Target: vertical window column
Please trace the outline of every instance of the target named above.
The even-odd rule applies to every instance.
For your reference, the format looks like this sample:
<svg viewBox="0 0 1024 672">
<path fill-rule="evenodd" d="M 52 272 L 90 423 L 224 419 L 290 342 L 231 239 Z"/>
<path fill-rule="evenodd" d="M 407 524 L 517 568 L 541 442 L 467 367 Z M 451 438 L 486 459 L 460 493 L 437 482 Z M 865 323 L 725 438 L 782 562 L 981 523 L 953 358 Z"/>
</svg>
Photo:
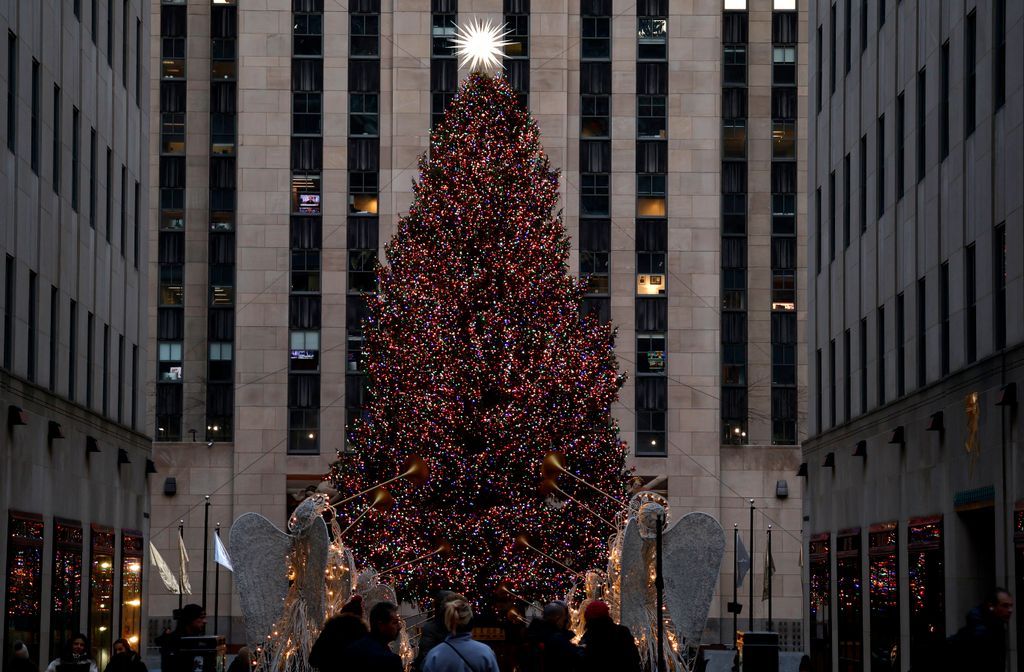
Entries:
<svg viewBox="0 0 1024 672">
<path fill-rule="evenodd" d="M 584 315 L 593 315 L 602 323 L 610 320 L 610 279 L 611 227 L 609 201 L 611 142 L 611 79 L 610 0 L 581 0 L 581 17 L 580 144 L 580 275 L 588 278 L 588 284 L 581 310 Z M 655 121 L 644 127 L 646 118 L 638 118 L 638 137 L 660 136 L 665 125 Z M 638 115 L 658 112 L 641 101 Z M 663 105 L 660 113 L 664 119 Z"/>
<path fill-rule="evenodd" d="M 504 21 L 509 33 L 506 38 L 510 43 L 505 47 L 503 63 L 505 76 L 518 95 L 519 103 L 524 109 L 528 108 L 530 85 L 529 37 L 530 33 L 530 0 L 504 0 Z"/>
<path fill-rule="evenodd" d="M 236 245 L 235 230 L 237 206 L 236 178 L 237 108 L 237 48 L 238 26 L 237 7 L 218 0 L 213 3 L 211 14 L 211 69 L 209 202 L 210 206 L 208 244 L 208 302 L 206 416 L 206 441 L 231 441 L 233 437 L 234 381 L 234 324 Z"/>
<path fill-rule="evenodd" d="M 747 384 L 747 154 L 746 132 L 747 124 L 747 65 L 748 15 L 746 11 L 726 11 L 723 15 L 723 152 L 721 169 L 722 209 L 722 309 L 721 314 L 722 382 L 721 397 L 722 443 L 747 444 L 748 389 Z M 779 212 L 779 226 L 785 229 L 795 219 L 795 195 L 790 200 L 780 199 L 773 203 L 773 212 Z M 786 53 L 773 53 L 773 79 L 776 75 L 784 80 L 793 78 L 792 61 Z M 773 142 L 773 152 L 786 153 L 785 143 Z M 785 105 L 784 101 L 776 101 L 776 108 Z"/>
<path fill-rule="evenodd" d="M 458 85 L 458 63 L 450 40 L 455 36 L 455 28 L 458 15 L 458 0 L 431 0 L 431 10 L 432 14 L 431 33 L 430 85 L 431 95 L 431 128 L 435 127 L 443 118 L 446 108 L 455 95 Z"/>
<path fill-rule="evenodd" d="M 349 80 L 350 120 L 348 147 L 349 195 L 347 234 L 346 368 L 345 372 L 346 450 L 353 422 L 360 416 L 365 402 L 366 379 L 363 352 L 363 321 L 368 313 L 367 295 L 376 292 L 379 237 L 378 197 L 379 193 L 380 5 L 378 0 L 363 0 L 350 5 L 351 42 L 350 47 L 350 63 L 359 68 L 360 76 Z M 440 120 L 452 93 L 446 93 L 437 99 L 438 91 L 453 92 L 457 81 L 457 63 L 452 59 L 448 40 L 456 10 L 454 3 L 434 3 L 432 58 L 431 72 L 432 92 L 432 121 Z"/>
<path fill-rule="evenodd" d="M 289 339 L 288 412 L 287 452 L 293 454 L 318 454 L 320 450 L 320 337 L 322 306 L 320 274 L 322 237 L 322 192 L 323 147 L 321 118 L 323 93 L 323 0 L 293 0 L 293 72 L 292 89 L 293 123 L 291 143 L 291 186 Z"/>
<path fill-rule="evenodd" d="M 156 405 L 156 441 L 180 441 L 182 436 L 185 236 L 185 163 L 186 44 L 187 6 L 163 0 L 160 18 L 161 80 L 160 85 L 160 120 L 158 272 Z"/>
</svg>

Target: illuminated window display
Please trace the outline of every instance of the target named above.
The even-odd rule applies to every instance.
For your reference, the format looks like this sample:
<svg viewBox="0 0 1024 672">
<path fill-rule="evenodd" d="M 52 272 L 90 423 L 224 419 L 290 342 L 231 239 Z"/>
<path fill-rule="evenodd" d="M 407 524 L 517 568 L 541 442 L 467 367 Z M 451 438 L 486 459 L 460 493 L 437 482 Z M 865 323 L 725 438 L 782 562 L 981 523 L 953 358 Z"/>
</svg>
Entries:
<svg viewBox="0 0 1024 672">
<path fill-rule="evenodd" d="M 99 668 L 103 670 L 109 660 L 112 642 L 113 614 L 114 556 L 116 537 L 114 532 L 109 528 L 93 525 L 91 531 L 88 634 L 92 644 L 92 654 Z"/>
<path fill-rule="evenodd" d="M 895 522 L 873 525 L 869 531 L 869 621 L 871 648 L 871 671 L 894 672 L 900 670 L 899 655 L 900 619 L 899 610 L 898 553 L 898 528 Z"/>
<path fill-rule="evenodd" d="M 58 518 L 55 522 L 55 539 L 53 555 L 52 601 L 51 602 L 49 660 L 59 657 L 72 637 L 80 631 L 83 551 L 83 532 L 81 524 L 76 521 L 63 520 Z"/>
<path fill-rule="evenodd" d="M 910 638 L 909 651 L 911 665 L 917 660 L 929 660 L 928 653 L 943 645 L 945 638 L 945 611 L 944 572 L 941 516 L 927 519 L 912 519 L 908 526 L 908 557 Z"/>
<path fill-rule="evenodd" d="M 810 629 L 810 652 L 813 668 L 818 672 L 831 672 L 832 653 L 831 648 L 831 633 L 832 621 L 830 613 L 831 606 L 830 601 L 831 580 L 830 533 L 823 533 L 811 537 L 808 554 L 810 563 L 809 568 L 810 584 L 809 607 Z"/>
<path fill-rule="evenodd" d="M 143 568 L 143 540 L 141 532 L 129 531 L 122 531 L 121 588 L 120 638 L 126 638 L 135 650 L 140 650 L 139 643 L 141 627 L 141 607 Z"/>
<path fill-rule="evenodd" d="M 843 530 L 837 535 L 836 546 L 838 656 L 840 672 L 860 672 L 863 668 L 862 578 L 861 571 L 861 540 L 860 527 L 849 530 Z"/>
<path fill-rule="evenodd" d="M 11 511 L 9 515 L 7 546 L 7 570 L 5 605 L 5 642 L 22 641 L 28 646 L 31 660 L 39 661 L 40 645 L 40 630 L 42 559 L 45 526 L 41 516 Z"/>
<path fill-rule="evenodd" d="M 1014 514 L 1014 552 L 1015 562 L 1014 569 L 1015 573 L 1014 586 L 1014 596 L 1024 595 L 1024 501 L 1016 503 Z M 1018 616 L 1016 620 L 1017 636 L 1017 642 L 1024 642 L 1024 618 Z M 1018 654 L 1018 670 L 1024 670 L 1024 656 Z"/>
</svg>

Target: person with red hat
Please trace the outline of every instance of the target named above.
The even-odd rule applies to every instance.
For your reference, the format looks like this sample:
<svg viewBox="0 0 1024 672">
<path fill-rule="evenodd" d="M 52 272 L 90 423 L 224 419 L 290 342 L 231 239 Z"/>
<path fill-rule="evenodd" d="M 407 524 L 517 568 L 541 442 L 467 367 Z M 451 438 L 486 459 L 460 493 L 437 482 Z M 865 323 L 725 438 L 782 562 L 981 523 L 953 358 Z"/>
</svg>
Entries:
<svg viewBox="0 0 1024 672">
<path fill-rule="evenodd" d="M 585 631 L 581 639 L 583 650 L 583 668 L 589 672 L 641 672 L 641 663 L 639 652 L 632 634 L 627 627 L 615 623 L 611 618 L 608 604 L 599 600 L 594 600 L 588 604 L 584 611 Z"/>
</svg>

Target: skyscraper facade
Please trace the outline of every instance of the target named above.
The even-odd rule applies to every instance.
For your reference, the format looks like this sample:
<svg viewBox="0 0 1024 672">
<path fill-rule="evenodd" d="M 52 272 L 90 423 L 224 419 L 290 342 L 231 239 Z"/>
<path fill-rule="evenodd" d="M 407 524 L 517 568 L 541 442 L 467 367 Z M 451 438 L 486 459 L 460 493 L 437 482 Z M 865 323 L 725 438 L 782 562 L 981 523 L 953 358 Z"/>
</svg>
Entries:
<svg viewBox="0 0 1024 672">
<path fill-rule="evenodd" d="M 53 660 L 77 632 L 89 634 L 97 662 L 106 663 L 114 638 L 145 642 L 143 553 L 149 534 L 147 477 L 152 468 L 144 392 L 149 348 L 146 315 L 149 265 L 148 248 L 149 149 L 144 140 L 149 124 L 147 49 L 150 7 L 139 0 L 43 2 L 0 1 L 0 32 L 7 40 L 0 57 L 0 115 L 6 136 L 0 151 L 0 262 L 3 266 L 0 314 L 3 318 L 0 371 L 0 537 L 4 551 L 0 588 L 5 603 L 1 653 L 9 661 L 15 640 L 26 642 L 33 661 Z"/>
<path fill-rule="evenodd" d="M 153 514 L 159 549 L 173 550 L 180 519 L 189 549 L 202 548 L 206 495 L 210 495 L 210 527 L 254 510 L 281 524 L 307 487 L 318 483 L 338 451 L 347 451 L 346 426 L 358 415 L 365 390 L 361 326 L 384 247 L 411 201 L 418 161 L 463 76 L 450 44 L 455 25 L 477 18 L 506 24 L 510 32 L 502 70 L 540 126 L 544 148 L 561 173 L 563 219 L 572 243 L 570 272 L 590 277 L 584 306 L 618 327 L 617 354 L 628 378 L 615 409 L 640 486 L 663 491 L 676 514 L 704 510 L 720 518 L 731 542 L 706 639 L 731 642 L 732 528 L 741 523 L 745 546 L 754 548 L 757 588 L 753 608 L 760 625 L 769 612 L 761 598 L 767 526 L 774 525 L 773 618 L 799 638 L 800 484 L 795 477 L 802 433 L 804 288 L 799 285 L 804 249 L 805 15 L 791 2 L 698 1 L 352 0 L 344 6 L 312 0 L 154 2 L 152 67 L 161 71 L 152 88 L 153 309 L 150 316 L 156 385 L 149 402 L 160 478 L 174 478 L 174 496 L 154 493 Z M 219 629 L 240 633 L 224 576 Z M 154 592 L 152 616 L 166 619 L 177 600 Z M 749 530 L 749 499 L 755 499 L 754 539 Z"/>
<path fill-rule="evenodd" d="M 804 445 L 806 558 L 808 645 L 817 670 L 902 670 L 944 666 L 932 657 L 964 623 L 964 614 L 999 584 L 1020 595 L 1024 556 L 1024 486 L 1017 444 L 1024 331 L 1020 308 L 1024 255 L 1021 250 L 1024 92 L 1019 74 L 1024 34 L 1022 4 L 997 0 L 972 2 L 810 2 L 811 90 L 808 196 L 811 203 L 808 346 L 811 374 L 808 441 Z M 1021 669 L 1019 617 L 1010 622 L 1010 669 Z"/>
</svg>

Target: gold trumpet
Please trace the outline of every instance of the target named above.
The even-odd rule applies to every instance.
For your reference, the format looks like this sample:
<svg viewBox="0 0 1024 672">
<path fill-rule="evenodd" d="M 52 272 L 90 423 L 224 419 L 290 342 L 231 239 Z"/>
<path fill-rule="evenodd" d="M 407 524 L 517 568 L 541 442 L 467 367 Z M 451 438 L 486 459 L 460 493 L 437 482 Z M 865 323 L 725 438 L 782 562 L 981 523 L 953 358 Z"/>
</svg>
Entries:
<svg viewBox="0 0 1024 672">
<path fill-rule="evenodd" d="M 332 506 L 338 506 L 353 500 L 378 488 L 389 484 L 395 481 L 403 478 L 407 480 L 415 487 L 423 485 L 427 480 L 429 476 L 429 466 L 422 458 L 417 455 L 409 455 L 403 462 L 401 473 L 389 479 L 374 485 L 362 491 L 336 502 L 332 502 Z"/>
<path fill-rule="evenodd" d="M 521 534 L 516 537 L 515 543 L 515 547 L 520 549 L 525 548 L 532 550 L 543 557 L 556 564 L 578 577 L 584 577 L 584 574 L 577 571 L 550 555 L 532 545 L 526 534 Z"/>
<path fill-rule="evenodd" d="M 441 539 L 437 541 L 437 548 L 427 553 L 408 561 L 384 570 L 378 573 L 378 577 L 389 572 L 397 570 L 436 554 L 449 555 L 451 552 L 451 546 L 447 540 Z"/>
<path fill-rule="evenodd" d="M 564 453 L 557 451 L 551 451 L 546 454 L 542 463 L 542 475 L 547 479 L 556 480 L 559 474 L 564 473 L 579 482 L 606 497 L 623 508 L 626 504 L 617 498 L 567 470 L 565 466 L 566 462 Z"/>
<path fill-rule="evenodd" d="M 365 516 L 372 510 L 384 511 L 389 510 L 394 507 L 395 501 L 388 490 L 381 486 L 379 486 L 373 490 L 373 497 L 369 506 L 362 511 L 341 533 L 342 537 L 349 531 Z"/>
<path fill-rule="evenodd" d="M 563 490 L 559 487 L 555 479 L 551 478 L 545 478 L 540 483 L 538 487 L 541 495 L 545 497 L 554 492 L 557 492 L 569 500 L 574 502 L 603 522 L 613 528 L 617 527 L 598 513 L 592 508 Z"/>
</svg>

